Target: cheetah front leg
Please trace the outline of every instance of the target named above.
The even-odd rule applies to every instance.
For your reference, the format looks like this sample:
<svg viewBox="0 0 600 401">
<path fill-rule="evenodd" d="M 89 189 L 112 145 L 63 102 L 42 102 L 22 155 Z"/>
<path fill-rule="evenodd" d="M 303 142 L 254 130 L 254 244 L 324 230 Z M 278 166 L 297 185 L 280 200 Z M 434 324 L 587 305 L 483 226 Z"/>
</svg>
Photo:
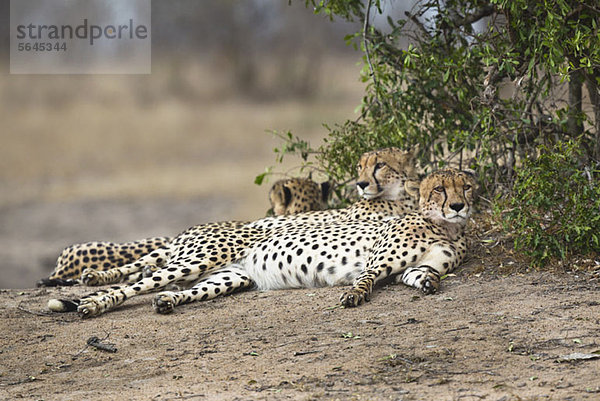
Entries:
<svg viewBox="0 0 600 401">
<path fill-rule="evenodd" d="M 149 276 L 149 274 L 136 274 L 142 271 L 153 271 L 163 266 L 169 258 L 171 251 L 169 247 L 164 247 L 153 251 L 132 263 L 119 267 L 110 269 L 106 271 L 101 271 L 90 269 L 85 269 L 82 273 L 81 279 L 84 284 L 90 286 L 94 286 L 117 283 L 126 280 L 131 283 L 139 281 L 144 276 Z"/>
<path fill-rule="evenodd" d="M 221 295 L 227 295 L 239 290 L 253 286 L 254 282 L 248 277 L 245 271 L 233 266 L 215 272 L 204 278 L 191 288 L 183 291 L 167 291 L 157 294 L 153 301 L 153 308 L 158 313 L 165 314 L 173 312 L 176 306 L 197 301 L 203 301 L 215 298 Z"/>
<path fill-rule="evenodd" d="M 401 282 L 407 285 L 419 289 L 427 295 L 436 293 L 439 289 L 441 277 L 455 269 L 461 261 L 461 257 L 454 246 L 441 244 L 436 244 L 420 259 L 418 265 L 407 268 L 402 275 L 396 278 L 396 282 Z"/>
<path fill-rule="evenodd" d="M 383 265 L 378 268 L 367 269 L 357 277 L 351 289 L 343 293 L 340 298 L 340 303 L 346 307 L 355 307 L 363 303 L 369 301 L 373 286 L 382 274 L 385 274 L 385 278 L 389 275 L 392 269 L 386 265 Z"/>
<path fill-rule="evenodd" d="M 433 294 L 439 289 L 440 277 L 453 270 L 461 261 L 454 246 L 439 243 L 435 245 L 430 249 L 421 254 L 417 253 L 409 253 L 404 257 L 394 259 L 389 252 L 376 253 L 368 260 L 367 269 L 354 281 L 353 288 L 342 294 L 340 300 L 341 304 L 348 307 L 355 307 L 370 299 L 373 287 L 376 282 L 392 275 L 403 273 L 395 282 L 401 281 L 405 284 L 420 289 L 426 294 Z M 376 263 L 380 260 L 394 260 L 393 266 L 383 263 L 376 267 L 369 268 L 370 263 Z"/>
<path fill-rule="evenodd" d="M 421 290 L 423 292 L 428 295 L 433 294 L 439 290 L 440 281 L 442 273 L 441 273 L 434 267 L 426 265 L 420 265 L 420 266 L 407 269 L 402 275 L 396 278 L 397 283 L 401 282 L 406 285 L 414 287 Z"/>
</svg>

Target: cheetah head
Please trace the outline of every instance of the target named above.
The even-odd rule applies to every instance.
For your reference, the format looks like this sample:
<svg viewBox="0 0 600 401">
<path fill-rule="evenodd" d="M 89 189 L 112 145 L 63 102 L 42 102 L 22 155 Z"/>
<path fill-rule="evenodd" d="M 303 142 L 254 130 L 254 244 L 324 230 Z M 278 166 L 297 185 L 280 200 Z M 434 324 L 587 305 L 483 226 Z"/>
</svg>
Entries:
<svg viewBox="0 0 600 401">
<path fill-rule="evenodd" d="M 397 148 L 392 147 L 365 153 L 361 156 L 357 168 L 358 173 L 357 186 L 358 193 L 362 198 L 367 199 L 399 200 L 406 193 L 405 188 L 406 181 L 418 179 L 415 167 L 415 157 L 413 153 L 409 152 L 404 152 Z"/>
<path fill-rule="evenodd" d="M 419 207 L 421 212 L 426 219 L 437 225 L 444 226 L 454 226 L 452 225 L 465 226 L 472 211 L 472 206 L 477 186 L 475 178 L 471 173 L 449 168 L 429 174 L 422 182 L 417 190 L 420 196 Z M 409 192 L 416 191 L 416 187 L 410 188 L 406 187 Z"/>
<path fill-rule="evenodd" d="M 272 207 L 271 211 L 276 216 L 281 215 L 294 214 L 314 210 L 322 210 L 328 199 L 330 186 L 328 181 L 320 184 L 309 179 L 303 178 L 290 178 L 277 181 L 273 185 L 269 193 L 269 199 Z"/>
</svg>

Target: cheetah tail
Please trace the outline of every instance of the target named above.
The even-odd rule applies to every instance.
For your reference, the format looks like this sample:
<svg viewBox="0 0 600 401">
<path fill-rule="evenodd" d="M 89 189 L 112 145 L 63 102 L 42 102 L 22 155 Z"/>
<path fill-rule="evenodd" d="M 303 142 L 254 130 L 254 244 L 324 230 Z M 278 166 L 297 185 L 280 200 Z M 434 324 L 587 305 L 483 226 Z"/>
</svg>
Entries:
<svg viewBox="0 0 600 401">
<path fill-rule="evenodd" d="M 71 286 L 75 285 L 80 284 L 80 281 L 76 279 L 57 279 L 46 278 L 39 280 L 36 284 L 37 287 L 48 287 L 67 286 Z"/>
<path fill-rule="evenodd" d="M 77 311 L 79 304 L 79 300 L 52 299 L 48 300 L 48 307 L 51 311 L 56 312 L 70 312 Z"/>
</svg>

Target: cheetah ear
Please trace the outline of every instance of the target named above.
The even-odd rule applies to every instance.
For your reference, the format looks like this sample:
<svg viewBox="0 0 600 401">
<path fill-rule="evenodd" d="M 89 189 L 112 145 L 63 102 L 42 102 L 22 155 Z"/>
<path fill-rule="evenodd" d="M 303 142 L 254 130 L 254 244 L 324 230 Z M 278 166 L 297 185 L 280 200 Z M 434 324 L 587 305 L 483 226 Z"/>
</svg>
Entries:
<svg viewBox="0 0 600 401">
<path fill-rule="evenodd" d="M 328 181 L 326 181 L 320 184 L 321 190 L 322 202 L 327 203 L 330 194 L 331 188 L 331 183 Z"/>
<path fill-rule="evenodd" d="M 292 199 L 292 193 L 290 189 L 286 186 L 285 185 L 281 188 L 283 189 L 284 197 L 284 203 L 285 207 L 289 206 L 290 203 Z"/>
<path fill-rule="evenodd" d="M 461 171 L 471 179 L 474 186 L 476 192 L 479 188 L 478 181 L 478 176 L 475 170 L 469 169 L 465 169 Z"/>
<path fill-rule="evenodd" d="M 476 180 L 478 179 L 476 171 L 472 169 L 463 169 L 462 172 L 469 176 L 473 179 Z"/>
<path fill-rule="evenodd" d="M 417 199 L 419 198 L 419 192 L 420 184 L 418 181 L 412 180 L 407 180 L 405 183 L 405 191 L 411 196 Z"/>
</svg>

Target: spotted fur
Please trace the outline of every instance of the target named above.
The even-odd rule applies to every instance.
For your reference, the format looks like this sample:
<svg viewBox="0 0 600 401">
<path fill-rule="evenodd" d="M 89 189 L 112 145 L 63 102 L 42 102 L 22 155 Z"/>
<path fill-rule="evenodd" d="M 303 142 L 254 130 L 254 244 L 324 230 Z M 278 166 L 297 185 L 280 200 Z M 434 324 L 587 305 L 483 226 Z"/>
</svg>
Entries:
<svg viewBox="0 0 600 401">
<path fill-rule="evenodd" d="M 101 242 L 91 242 L 69 246 L 62 251 L 57 260 L 55 269 L 49 277 L 40 280 L 36 285 L 41 286 L 68 286 L 78 284 L 82 273 L 85 269 L 103 271 L 124 266 L 134 262 L 141 257 L 170 244 L 171 238 L 165 237 L 156 237 L 125 243 Z M 133 282 L 142 277 L 136 276 L 131 278 Z"/>
<path fill-rule="evenodd" d="M 396 147 L 367 152 L 363 154 L 359 160 L 357 167 L 358 176 L 357 183 L 357 189 L 361 198 L 369 200 L 373 199 L 390 200 L 403 200 L 409 202 L 413 202 L 414 198 L 405 192 L 405 188 L 394 184 L 403 176 L 415 179 L 417 176 L 415 165 L 415 158 L 413 152 L 404 152 Z"/>
<path fill-rule="evenodd" d="M 275 216 L 292 214 L 325 209 L 326 204 L 329 196 L 329 182 L 324 182 L 319 184 L 307 178 L 289 178 L 280 180 L 274 183 L 269 192 L 269 200 L 271 204 L 270 212 Z"/>
<path fill-rule="evenodd" d="M 315 287 L 354 284 L 352 289 L 342 295 L 341 303 L 347 306 L 355 306 L 368 299 L 374 283 L 391 275 L 400 275 L 400 281 L 418 288 L 429 294 L 438 290 L 440 276 L 452 270 L 460 263 L 466 252 L 464 227 L 471 211 L 474 181 L 470 175 L 453 170 L 445 170 L 428 176 L 420 186 L 420 213 L 411 213 L 403 217 L 398 215 L 385 218 L 334 220 L 325 224 L 296 216 L 294 222 L 266 227 L 259 224 L 231 223 L 227 226 L 214 225 L 211 230 L 192 228 L 174 239 L 168 249 L 167 261 L 163 268 L 133 284 L 91 294 L 80 300 L 78 311 L 83 317 L 95 316 L 115 308 L 133 296 L 162 289 L 174 283 L 192 286 L 184 291 L 163 291 L 154 298 L 153 307 L 159 313 L 170 313 L 175 306 L 195 301 L 202 301 L 250 287 L 266 290 L 284 288 Z M 412 192 L 415 185 L 404 185 Z"/>
<path fill-rule="evenodd" d="M 396 275 L 396 281 L 420 289 L 426 294 L 433 294 L 439 289 L 440 279 L 443 275 L 453 271 L 462 261 L 466 253 L 465 227 L 473 209 L 472 205 L 475 195 L 476 183 L 472 174 L 452 169 L 446 169 L 431 174 L 423 180 L 418 189 L 420 195 L 419 212 L 410 214 L 401 219 L 390 220 L 382 234 L 373 245 L 372 253 L 367 262 L 365 270 L 359 274 L 350 290 L 341 295 L 341 305 L 352 307 L 369 300 L 375 283 L 392 275 Z"/>
<path fill-rule="evenodd" d="M 69 286 L 81 283 L 81 275 L 84 270 L 106 271 L 110 269 L 119 268 L 134 263 L 138 266 L 143 263 L 146 275 L 160 267 L 164 260 L 160 257 L 164 252 L 163 248 L 171 242 L 172 238 L 166 237 L 158 237 L 123 243 L 105 242 L 91 242 L 72 245 L 64 249 L 58 257 L 55 268 L 49 277 L 39 280 L 36 286 Z M 269 199 L 275 215 L 285 215 L 323 209 L 328 197 L 329 183 L 318 184 L 309 179 L 297 178 L 292 178 L 276 181 L 269 193 Z M 119 275 L 123 280 L 130 283 L 135 282 L 142 278 L 143 273 L 137 274 L 139 270 L 134 269 L 135 273 Z"/>
<path fill-rule="evenodd" d="M 42 286 L 83 284 L 90 285 L 112 284 L 120 282 L 133 283 L 161 268 L 171 252 L 169 248 L 172 238 L 153 238 L 151 239 L 121 244 L 106 242 L 97 242 L 75 245 L 66 248 L 58 259 L 55 270 L 48 279 L 41 280 L 38 284 Z M 359 172 L 366 173 L 367 182 L 374 179 L 375 174 L 367 174 L 378 164 L 389 164 L 397 173 L 378 177 L 378 183 L 387 189 L 387 200 L 376 199 L 362 200 L 354 204 L 350 208 L 306 213 L 297 216 L 287 215 L 276 217 L 269 217 L 252 222 L 245 222 L 255 228 L 270 229 L 300 223 L 327 223 L 333 221 L 349 219 L 378 219 L 416 210 L 416 199 L 407 195 L 404 188 L 406 183 L 416 179 L 413 155 L 394 148 L 365 153 L 359 163 Z M 307 190 L 300 197 L 296 194 L 311 185 L 305 182 L 285 180 L 274 184 L 274 191 L 278 193 L 282 186 L 286 186 L 291 193 L 293 199 L 309 199 L 312 195 L 321 199 L 324 195 L 324 188 L 317 194 L 315 182 L 312 192 Z M 204 232 L 213 232 L 237 226 L 242 223 L 233 221 L 200 225 L 194 227 L 187 231 L 196 232 L 201 239 Z M 111 253 L 120 256 L 96 263 L 92 256 L 88 257 L 93 252 L 107 254 Z M 277 205 L 279 195 L 269 197 Z M 293 201 L 297 208 L 302 202 Z M 397 200 L 390 196 L 396 194 Z"/>
</svg>

